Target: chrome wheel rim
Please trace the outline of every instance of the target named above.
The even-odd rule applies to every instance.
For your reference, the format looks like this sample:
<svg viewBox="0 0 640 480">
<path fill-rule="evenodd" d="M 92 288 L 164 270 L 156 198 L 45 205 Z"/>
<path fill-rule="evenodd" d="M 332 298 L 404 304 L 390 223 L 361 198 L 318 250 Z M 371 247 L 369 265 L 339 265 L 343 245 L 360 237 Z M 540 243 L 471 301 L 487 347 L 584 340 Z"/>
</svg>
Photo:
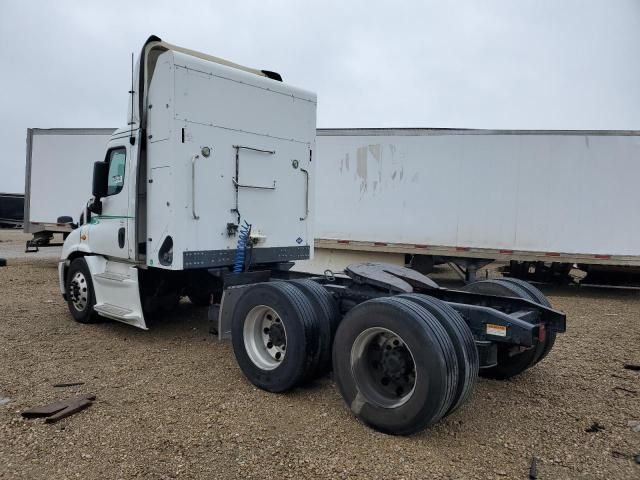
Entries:
<svg viewBox="0 0 640 480">
<path fill-rule="evenodd" d="M 285 326 L 281 319 L 279 314 L 272 308 L 264 305 L 259 305 L 250 310 L 245 319 L 243 333 L 245 349 L 252 362 L 261 369 L 266 370 L 272 370 L 281 365 L 286 355 L 287 341 Z"/>
<path fill-rule="evenodd" d="M 417 374 L 414 357 L 406 343 L 401 337 L 391 330 L 380 327 L 372 327 L 361 332 L 355 340 L 351 349 L 351 366 L 353 377 L 360 392 L 369 402 L 384 408 L 396 408 L 406 403 L 412 396 L 415 391 Z"/>
<path fill-rule="evenodd" d="M 68 294 L 72 304 L 77 311 L 81 312 L 86 309 L 88 301 L 88 285 L 83 272 L 77 271 L 71 280 Z"/>
</svg>

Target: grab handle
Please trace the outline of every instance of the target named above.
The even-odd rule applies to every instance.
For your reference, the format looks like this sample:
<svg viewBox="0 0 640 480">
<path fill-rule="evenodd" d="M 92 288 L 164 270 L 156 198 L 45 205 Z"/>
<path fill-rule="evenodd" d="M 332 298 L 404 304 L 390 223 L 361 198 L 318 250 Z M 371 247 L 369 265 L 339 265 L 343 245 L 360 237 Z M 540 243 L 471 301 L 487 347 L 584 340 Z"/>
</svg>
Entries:
<svg viewBox="0 0 640 480">
<path fill-rule="evenodd" d="M 301 168 L 300 170 L 305 176 L 305 213 L 304 217 L 300 217 L 300 221 L 304 221 L 308 218 L 309 210 L 309 174 L 307 170 Z"/>
<path fill-rule="evenodd" d="M 200 217 L 196 214 L 195 197 L 195 171 L 196 161 L 199 157 L 199 155 L 194 155 L 193 154 L 191 164 L 192 162 L 192 211 L 193 219 L 197 221 Z"/>
</svg>

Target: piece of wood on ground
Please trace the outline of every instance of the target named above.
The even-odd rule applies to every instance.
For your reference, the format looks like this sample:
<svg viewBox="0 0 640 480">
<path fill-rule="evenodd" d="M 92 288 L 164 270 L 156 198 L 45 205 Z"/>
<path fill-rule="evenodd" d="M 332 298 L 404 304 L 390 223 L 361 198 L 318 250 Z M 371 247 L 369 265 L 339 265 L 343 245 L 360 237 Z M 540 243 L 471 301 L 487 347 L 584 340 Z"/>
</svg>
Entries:
<svg viewBox="0 0 640 480">
<path fill-rule="evenodd" d="M 36 407 L 26 410 L 21 413 L 24 418 L 29 418 L 51 417 L 46 420 L 47 423 L 51 423 L 77 412 L 89 406 L 96 397 L 94 394 L 85 394 L 58 401 L 42 406 Z"/>
</svg>

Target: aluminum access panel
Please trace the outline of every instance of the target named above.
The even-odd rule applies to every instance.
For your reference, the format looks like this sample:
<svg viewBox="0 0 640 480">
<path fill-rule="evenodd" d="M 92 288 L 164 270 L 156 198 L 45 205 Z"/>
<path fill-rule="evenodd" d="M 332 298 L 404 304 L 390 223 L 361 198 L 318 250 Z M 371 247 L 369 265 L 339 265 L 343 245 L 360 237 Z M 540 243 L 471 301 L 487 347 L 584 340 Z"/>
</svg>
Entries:
<svg viewBox="0 0 640 480">
<path fill-rule="evenodd" d="M 369 242 L 373 245 L 419 245 L 424 254 L 440 249 L 454 255 L 458 249 L 489 249 L 493 251 L 558 252 L 558 256 L 568 254 L 640 256 L 640 194 L 638 188 L 640 173 L 640 132 L 567 132 L 432 130 L 410 129 L 318 130 L 317 145 L 320 176 L 317 185 L 316 239 L 347 243 L 351 241 Z"/>
<path fill-rule="evenodd" d="M 253 263 L 285 261 L 309 258 L 313 247 L 314 149 L 316 121 L 316 95 L 271 79 L 174 51 L 168 51 L 159 56 L 149 89 L 147 107 L 147 265 L 174 270 L 227 266 L 233 263 L 239 234 L 229 235 L 229 228 L 249 222 L 255 242 L 250 255 Z M 174 243 L 167 256 L 167 237 Z"/>
</svg>

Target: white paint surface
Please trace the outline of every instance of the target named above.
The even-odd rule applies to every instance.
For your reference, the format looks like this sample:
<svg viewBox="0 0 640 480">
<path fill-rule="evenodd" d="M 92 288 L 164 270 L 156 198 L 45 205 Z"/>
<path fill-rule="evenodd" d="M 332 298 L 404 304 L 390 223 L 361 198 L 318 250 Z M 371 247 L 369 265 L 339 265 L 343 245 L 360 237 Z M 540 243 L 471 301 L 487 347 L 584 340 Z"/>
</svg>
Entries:
<svg viewBox="0 0 640 480">
<path fill-rule="evenodd" d="M 70 216 L 77 222 L 80 214 L 91 195 L 91 181 L 94 161 L 103 161 L 110 133 L 99 133 L 91 129 L 47 130 L 33 129 L 31 163 L 31 176 L 27 180 L 28 184 L 27 193 L 29 197 L 29 219 L 25 218 L 25 222 L 56 223 L 58 216 Z"/>
<path fill-rule="evenodd" d="M 612 255 L 640 255 L 640 222 L 637 218 L 640 204 L 637 182 L 640 175 L 640 136 L 607 134 L 508 134 L 420 131 L 334 131 L 328 130 L 317 137 L 318 162 L 316 238 L 444 246 L 459 247 Z"/>
<path fill-rule="evenodd" d="M 147 186 L 147 237 L 152 239 L 147 246 L 147 261 L 149 265 L 177 270 L 182 269 L 183 251 L 236 250 L 239 237 L 227 235 L 227 223 L 237 223 L 237 215 L 232 211 L 236 205 L 236 190 L 233 181 L 236 176 L 236 146 L 248 147 L 239 150 L 239 183 L 257 188 L 239 187 L 238 204 L 242 224 L 245 220 L 252 225 L 252 232 L 262 237 L 256 248 L 313 246 L 312 214 L 305 216 L 307 194 L 312 211 L 313 183 L 307 193 L 304 169 L 314 176 L 314 166 L 309 152 L 314 149 L 316 108 L 315 94 L 264 77 L 181 53 L 169 51 L 160 55 L 149 90 L 149 134 L 153 138 L 148 144 L 148 177 L 154 181 Z M 173 264 L 169 266 L 158 265 L 158 251 L 168 234 L 173 238 Z M 208 158 L 202 154 L 202 147 L 208 147 L 211 153 Z M 253 148 L 276 153 L 257 152 Z"/>
</svg>

